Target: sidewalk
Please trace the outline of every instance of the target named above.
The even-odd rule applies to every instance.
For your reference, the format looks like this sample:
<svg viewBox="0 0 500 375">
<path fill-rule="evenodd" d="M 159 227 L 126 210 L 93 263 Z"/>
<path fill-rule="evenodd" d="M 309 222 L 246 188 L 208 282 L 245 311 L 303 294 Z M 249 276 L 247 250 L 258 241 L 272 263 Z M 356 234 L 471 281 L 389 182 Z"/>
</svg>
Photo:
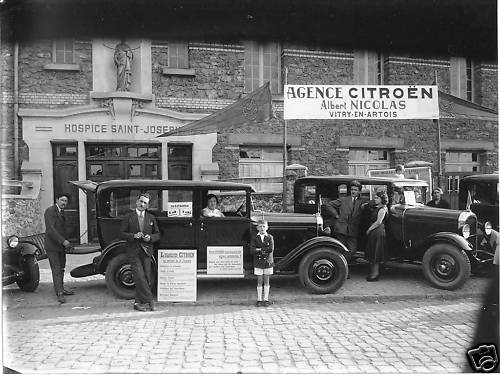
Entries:
<svg viewBox="0 0 500 375">
<path fill-rule="evenodd" d="M 270 297 L 275 304 L 297 301 L 351 302 L 355 301 L 380 302 L 429 299 L 442 299 L 453 300 L 471 297 L 482 297 L 490 279 L 486 277 L 471 277 L 461 289 L 453 291 L 442 290 L 432 287 L 425 279 L 419 266 L 402 264 L 390 264 L 378 282 L 367 282 L 365 278 L 369 269 L 366 264 L 358 264 L 350 267 L 351 276 L 335 294 L 319 295 L 310 294 L 302 287 L 297 276 L 275 276 L 271 278 L 271 290 Z M 253 304 L 256 299 L 256 280 L 254 276 L 244 279 L 207 279 L 197 280 L 197 302 L 185 302 L 176 304 L 216 305 L 229 304 Z M 130 306 L 132 301 L 118 299 L 107 289 L 104 276 L 100 275 L 78 279 L 73 278 L 66 272 L 65 279 L 65 286 L 75 291 L 75 295 L 67 297 L 66 307 L 108 306 Z M 10 309 L 48 307 L 58 305 L 55 298 L 49 269 L 40 269 L 41 279 L 38 290 L 33 293 L 21 292 L 15 284 L 3 288 L 3 309 Z M 171 302 L 159 302 L 159 307 L 171 305 Z"/>
</svg>

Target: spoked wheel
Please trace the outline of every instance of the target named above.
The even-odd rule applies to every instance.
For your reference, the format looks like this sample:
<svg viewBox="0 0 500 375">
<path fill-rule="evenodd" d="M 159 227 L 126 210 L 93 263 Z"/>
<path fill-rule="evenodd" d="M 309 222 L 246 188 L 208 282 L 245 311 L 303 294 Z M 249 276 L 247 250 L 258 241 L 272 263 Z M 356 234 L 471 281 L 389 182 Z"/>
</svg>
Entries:
<svg viewBox="0 0 500 375">
<path fill-rule="evenodd" d="M 311 293 L 320 294 L 333 293 L 341 287 L 347 278 L 347 262 L 344 256 L 336 250 L 329 248 L 318 248 L 305 255 L 299 266 L 299 276 L 302 283 Z"/>
<path fill-rule="evenodd" d="M 464 251 L 449 244 L 444 243 L 434 245 L 429 248 L 424 255 L 423 260 L 423 271 L 427 280 L 437 288 L 449 290 L 454 290 L 462 287 L 468 278 L 470 277 L 471 269 L 470 261 Z"/>
</svg>

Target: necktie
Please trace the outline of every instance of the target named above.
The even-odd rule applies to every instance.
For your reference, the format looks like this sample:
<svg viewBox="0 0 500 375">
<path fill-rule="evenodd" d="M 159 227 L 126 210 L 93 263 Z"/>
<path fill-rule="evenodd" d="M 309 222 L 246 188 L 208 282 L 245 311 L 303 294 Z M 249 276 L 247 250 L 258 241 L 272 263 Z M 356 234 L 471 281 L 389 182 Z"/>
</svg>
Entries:
<svg viewBox="0 0 500 375">
<path fill-rule="evenodd" d="M 144 213 L 142 212 L 140 212 L 138 218 L 140 228 L 141 232 L 143 230 L 144 218 Z"/>
<path fill-rule="evenodd" d="M 63 211 L 61 208 L 60 213 L 62 217 L 64 221 L 65 219 L 64 210 Z"/>
</svg>

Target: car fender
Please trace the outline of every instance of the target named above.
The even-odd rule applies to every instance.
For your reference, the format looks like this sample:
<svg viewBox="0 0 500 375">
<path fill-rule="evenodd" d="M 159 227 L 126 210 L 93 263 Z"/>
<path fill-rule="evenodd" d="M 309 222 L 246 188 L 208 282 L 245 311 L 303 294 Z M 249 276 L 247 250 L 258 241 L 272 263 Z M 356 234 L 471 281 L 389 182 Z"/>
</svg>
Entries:
<svg viewBox="0 0 500 375">
<path fill-rule="evenodd" d="M 22 256 L 31 255 L 35 255 L 37 259 L 43 254 L 42 250 L 37 246 L 34 244 L 27 242 L 23 242 L 18 245 L 20 248 L 20 253 Z"/>
<path fill-rule="evenodd" d="M 427 238 L 422 247 L 423 253 L 431 246 L 436 243 L 448 243 L 455 246 L 460 249 L 465 251 L 467 253 L 472 251 L 473 249 L 468 241 L 463 237 L 455 233 L 449 232 L 440 232 L 433 234 Z"/>
<path fill-rule="evenodd" d="M 127 245 L 127 240 L 118 240 L 108 245 L 102 252 L 96 264 L 97 270 L 104 275 L 107 265 L 112 258 L 118 254 L 125 252 Z M 153 265 L 156 270 L 157 264 L 155 256 L 152 257 Z M 121 247 L 124 250 L 120 250 Z"/>
<path fill-rule="evenodd" d="M 126 240 L 118 240 L 113 242 L 103 249 L 101 254 L 98 259 L 96 263 L 96 268 L 98 272 L 104 274 L 108 263 L 113 257 L 120 253 L 125 253 L 126 248 L 127 244 Z M 120 250 L 121 247 L 124 250 Z"/>
<path fill-rule="evenodd" d="M 305 254 L 314 249 L 318 247 L 323 246 L 336 249 L 343 255 L 347 257 L 350 252 L 340 241 L 334 238 L 327 236 L 319 236 L 310 239 L 304 242 L 289 252 L 286 256 L 281 259 L 276 263 L 275 267 L 282 270 L 287 268 L 290 264 L 299 259 Z"/>
</svg>

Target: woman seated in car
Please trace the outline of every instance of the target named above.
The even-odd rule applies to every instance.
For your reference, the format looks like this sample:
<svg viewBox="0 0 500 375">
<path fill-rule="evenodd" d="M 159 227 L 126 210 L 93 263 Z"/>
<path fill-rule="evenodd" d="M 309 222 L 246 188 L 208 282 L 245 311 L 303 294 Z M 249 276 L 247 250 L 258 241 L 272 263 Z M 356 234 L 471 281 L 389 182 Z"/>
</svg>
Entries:
<svg viewBox="0 0 500 375">
<path fill-rule="evenodd" d="M 207 199 L 207 207 L 203 208 L 201 212 L 202 217 L 224 217 L 224 214 L 218 209 L 216 207 L 219 202 L 218 203 L 218 198 L 213 194 L 208 194 Z"/>
</svg>

